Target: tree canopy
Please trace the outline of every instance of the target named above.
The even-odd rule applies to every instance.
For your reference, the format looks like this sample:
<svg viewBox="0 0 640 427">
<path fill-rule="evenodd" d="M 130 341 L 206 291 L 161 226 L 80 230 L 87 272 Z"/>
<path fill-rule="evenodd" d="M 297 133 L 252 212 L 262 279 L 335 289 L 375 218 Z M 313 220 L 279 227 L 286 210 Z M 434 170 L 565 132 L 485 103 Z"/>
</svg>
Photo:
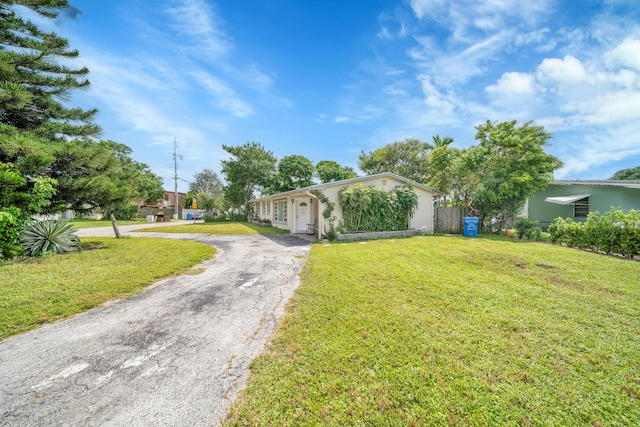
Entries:
<svg viewBox="0 0 640 427">
<path fill-rule="evenodd" d="M 217 173 L 210 169 L 205 169 L 193 175 L 195 180 L 189 183 L 189 190 L 185 202 L 187 208 L 191 207 L 191 201 L 195 198 L 198 208 L 204 209 L 210 214 L 214 214 L 214 208 L 220 205 L 223 187 L 223 183 Z"/>
<path fill-rule="evenodd" d="M 194 180 L 189 183 L 189 191 L 196 193 L 204 193 L 215 198 L 219 197 L 222 192 L 223 183 L 217 173 L 211 169 L 204 169 L 194 175 Z"/>
<path fill-rule="evenodd" d="M 322 160 L 317 163 L 315 167 L 316 173 L 321 182 L 324 183 L 343 180 L 358 177 L 352 167 L 345 167 L 332 160 Z"/>
<path fill-rule="evenodd" d="M 281 158 L 277 166 L 277 172 L 274 177 L 273 182 L 268 191 L 270 194 L 282 192 L 313 185 L 313 177 L 315 169 L 313 163 L 306 157 L 299 155 L 289 155 Z"/>
<path fill-rule="evenodd" d="M 54 33 L 43 32 L 34 24 L 17 14 L 14 5 L 22 5 L 50 18 L 56 18 L 58 9 L 69 6 L 67 0 L 3 0 L 0 4 L 0 65 L 0 122 L 10 125 L 22 130 L 31 130 L 50 139 L 60 139 L 64 137 L 95 136 L 99 134 L 100 128 L 91 122 L 98 110 L 94 109 L 85 111 L 78 108 L 67 108 L 60 101 L 67 100 L 71 90 L 89 87 L 90 82 L 86 77 L 90 71 L 85 67 L 76 69 L 60 64 L 60 59 L 72 59 L 78 57 L 78 51 L 70 49 L 68 41 Z"/>
<path fill-rule="evenodd" d="M 524 205 L 526 199 L 537 191 L 545 188 L 553 178 L 553 171 L 563 165 L 558 159 L 544 152 L 544 148 L 551 136 L 541 127 L 528 122 L 519 127 L 516 120 L 508 122 L 494 123 L 489 121 L 476 127 L 477 132 L 475 138 L 480 144 L 461 150 L 443 146 L 434 149 L 430 157 L 430 173 L 428 184 L 450 195 L 449 202 L 454 205 L 464 205 L 471 214 L 478 215 L 482 221 L 486 218 L 494 217 L 502 220 L 511 219 Z"/>
<path fill-rule="evenodd" d="M 15 253 L 17 237 L 31 215 L 57 211 L 69 208 L 81 212 L 98 208 L 111 209 L 129 206 L 133 200 L 155 201 L 163 196 L 162 181 L 146 164 L 133 161 L 130 147 L 111 141 L 97 141 L 101 128 L 92 122 L 97 109 L 69 108 L 66 104 L 74 90 L 89 87 L 88 68 L 71 68 L 69 60 L 79 57 L 78 51 L 70 48 L 68 41 L 51 32 L 43 32 L 32 22 L 24 18 L 25 7 L 47 18 L 55 18 L 60 9 L 68 6 L 67 0 L 0 0 L 0 181 L 2 188 L 0 199 L 0 257 Z"/>
<path fill-rule="evenodd" d="M 232 146 L 222 145 L 223 149 L 233 157 L 227 160 L 223 160 L 221 172 L 225 177 L 226 184 L 223 189 L 225 197 L 231 208 L 245 208 L 245 214 L 248 210 L 248 202 L 255 197 L 256 192 L 261 191 L 272 183 L 277 159 L 272 152 L 265 149 L 261 144 L 254 142 L 250 142 L 239 146 Z"/>
<path fill-rule="evenodd" d="M 392 172 L 419 183 L 425 183 L 428 173 L 428 160 L 432 145 L 414 138 L 408 138 L 403 141 L 388 144 L 367 154 L 363 151 L 359 157 L 358 167 L 368 175 L 386 172 Z"/>
<path fill-rule="evenodd" d="M 640 180 L 640 166 L 636 167 L 630 168 L 617 171 L 609 180 Z"/>
</svg>

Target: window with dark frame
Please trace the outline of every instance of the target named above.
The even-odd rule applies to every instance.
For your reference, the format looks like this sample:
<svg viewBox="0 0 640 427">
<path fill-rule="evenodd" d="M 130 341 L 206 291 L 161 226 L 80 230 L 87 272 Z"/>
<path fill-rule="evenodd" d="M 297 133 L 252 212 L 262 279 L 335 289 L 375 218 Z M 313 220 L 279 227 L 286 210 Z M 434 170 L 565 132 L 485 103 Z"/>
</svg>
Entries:
<svg viewBox="0 0 640 427">
<path fill-rule="evenodd" d="M 573 216 L 577 218 L 585 218 L 588 216 L 589 210 L 589 199 L 587 196 L 586 198 L 579 200 L 575 201 L 573 204 Z"/>
</svg>

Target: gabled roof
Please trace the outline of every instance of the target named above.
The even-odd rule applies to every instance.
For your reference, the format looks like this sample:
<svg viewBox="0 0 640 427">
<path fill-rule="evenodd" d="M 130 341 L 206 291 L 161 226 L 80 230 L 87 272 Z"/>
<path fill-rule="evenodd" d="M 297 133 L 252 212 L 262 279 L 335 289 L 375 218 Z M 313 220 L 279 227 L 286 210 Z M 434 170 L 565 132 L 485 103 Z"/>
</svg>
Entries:
<svg viewBox="0 0 640 427">
<path fill-rule="evenodd" d="M 346 180 L 334 181 L 296 189 L 261 197 L 251 200 L 252 201 L 257 201 L 269 198 L 280 197 L 301 193 L 305 193 L 312 190 L 317 190 L 322 191 L 329 187 L 350 185 L 369 180 L 374 179 L 387 177 L 396 179 L 405 183 L 410 183 L 416 187 L 438 194 L 442 194 L 440 191 L 433 189 L 422 184 L 416 183 L 399 175 L 389 172 L 382 173 L 347 179 Z"/>
<path fill-rule="evenodd" d="M 640 189 L 640 180 L 577 180 L 559 180 L 555 181 L 551 181 L 550 185 L 573 185 L 596 186 L 606 186 L 617 187 L 632 188 L 636 188 Z"/>
</svg>

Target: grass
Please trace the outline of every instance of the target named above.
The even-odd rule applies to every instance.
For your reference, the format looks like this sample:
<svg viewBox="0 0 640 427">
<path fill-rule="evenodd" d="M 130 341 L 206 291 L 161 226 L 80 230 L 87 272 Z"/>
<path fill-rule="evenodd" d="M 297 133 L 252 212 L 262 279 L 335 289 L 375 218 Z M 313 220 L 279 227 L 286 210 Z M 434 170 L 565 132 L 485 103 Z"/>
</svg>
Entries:
<svg viewBox="0 0 640 427">
<path fill-rule="evenodd" d="M 216 234 L 288 234 L 290 231 L 272 227 L 266 227 L 247 222 L 228 221 L 224 222 L 199 223 L 171 226 L 158 227 L 133 230 L 137 232 L 151 232 L 174 233 Z"/>
<path fill-rule="evenodd" d="M 105 227 L 111 227 L 112 225 L 111 220 L 101 220 L 79 219 L 75 219 L 66 221 L 70 223 L 76 228 L 82 228 Z M 133 220 L 118 220 L 117 222 L 118 226 L 131 225 L 147 223 L 146 219 L 135 219 Z"/>
<path fill-rule="evenodd" d="M 62 255 L 49 256 L 24 262 L 14 262 L 0 266 L 0 339 L 35 328 L 45 323 L 53 322 L 101 305 L 108 301 L 126 297 L 140 292 L 149 285 L 163 277 L 184 272 L 192 266 L 212 257 L 216 251 L 213 247 L 195 242 L 160 239 L 119 239 L 103 237 L 86 238 L 82 239 L 84 249 L 79 252 Z"/>
<path fill-rule="evenodd" d="M 225 426 L 322 426 L 557 425 L 627 426 L 640 424 L 640 263 L 551 245 L 496 238 L 469 239 L 451 236 L 427 236 L 417 238 L 337 245 L 314 245 L 302 275 L 302 281 L 268 350 L 254 361 L 248 387 L 233 408 Z"/>
</svg>

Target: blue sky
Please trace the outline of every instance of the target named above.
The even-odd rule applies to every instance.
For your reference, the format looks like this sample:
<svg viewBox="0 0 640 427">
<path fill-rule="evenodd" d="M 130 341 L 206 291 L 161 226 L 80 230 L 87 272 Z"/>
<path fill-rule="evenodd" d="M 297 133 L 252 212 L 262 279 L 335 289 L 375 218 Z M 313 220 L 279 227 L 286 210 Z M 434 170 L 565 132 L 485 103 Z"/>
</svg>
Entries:
<svg viewBox="0 0 640 427">
<path fill-rule="evenodd" d="M 640 166 L 640 3 L 636 0 L 591 1 L 513 0 L 351 0 L 347 1 L 321 0 L 70 0 L 73 7 L 52 26 L 82 54 L 73 64 L 90 68 L 91 89 L 74 94 L 71 105 L 100 109 L 96 122 L 104 129 L 102 137 L 124 143 L 134 150 L 133 157 L 150 165 L 165 181 L 165 188 L 173 191 L 173 141 L 178 140 L 180 191 L 184 191 L 195 173 L 207 167 L 219 171 L 221 160 L 229 157 L 220 146 L 257 141 L 279 157 L 299 153 L 315 162 L 328 159 L 356 168 L 359 154 L 405 138 L 431 139 L 432 135 L 452 136 L 458 149 L 474 144 L 475 126 L 486 121 L 532 120 L 554 135 L 547 151 L 563 160 L 565 166 L 556 172 L 555 179 L 606 179 L 619 169 Z"/>
</svg>

